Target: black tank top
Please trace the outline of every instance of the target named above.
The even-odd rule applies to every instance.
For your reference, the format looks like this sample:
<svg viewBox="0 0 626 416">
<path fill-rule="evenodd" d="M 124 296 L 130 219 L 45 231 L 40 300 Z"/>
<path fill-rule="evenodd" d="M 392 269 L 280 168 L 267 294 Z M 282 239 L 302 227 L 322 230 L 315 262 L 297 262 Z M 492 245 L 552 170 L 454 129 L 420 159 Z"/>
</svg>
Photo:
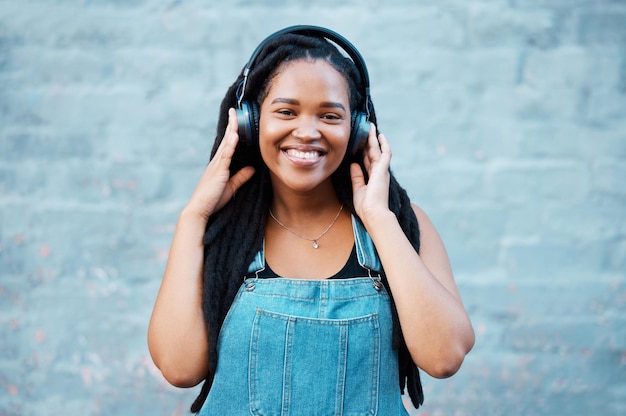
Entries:
<svg viewBox="0 0 626 416">
<path fill-rule="evenodd" d="M 356 248 L 354 245 L 346 263 L 340 271 L 334 275 L 329 277 L 329 279 L 343 279 L 361 276 L 368 276 L 368 270 L 359 264 L 356 252 Z M 275 273 L 266 262 L 266 268 L 258 273 L 258 278 L 279 278 L 283 277 Z M 245 276 L 248 277 L 254 277 L 256 273 L 250 273 Z"/>
</svg>

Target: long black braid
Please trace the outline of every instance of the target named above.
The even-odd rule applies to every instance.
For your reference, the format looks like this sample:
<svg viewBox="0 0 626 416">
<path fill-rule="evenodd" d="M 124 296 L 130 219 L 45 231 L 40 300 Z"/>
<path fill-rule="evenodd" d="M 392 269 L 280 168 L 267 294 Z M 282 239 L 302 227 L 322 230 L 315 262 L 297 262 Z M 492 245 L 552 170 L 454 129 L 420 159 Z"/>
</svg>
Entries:
<svg viewBox="0 0 626 416">
<path fill-rule="evenodd" d="M 239 189 L 227 205 L 210 217 L 204 237 L 203 297 L 202 306 L 206 323 L 209 329 L 209 371 L 199 395 L 191 406 L 191 412 L 199 412 L 208 395 L 216 369 L 218 352 L 217 345 L 221 326 L 247 271 L 248 266 L 262 245 L 268 208 L 272 199 L 272 191 L 267 168 L 263 162 L 258 149 L 239 143 L 230 166 L 231 175 L 243 167 L 252 165 L 256 171 L 253 177 Z M 286 34 L 269 41 L 260 52 L 248 77 L 246 89 L 246 100 L 255 100 L 260 108 L 281 63 L 289 61 L 320 59 L 327 61 L 344 76 L 348 83 L 351 111 L 362 108 L 364 98 L 360 92 L 361 78 L 353 62 L 341 54 L 337 48 L 323 38 L 290 34 Z M 415 407 L 423 404 L 423 393 L 417 368 L 412 361 L 403 338 L 396 309 L 392 298 L 393 330 L 393 348 L 398 351 L 399 363 L 399 382 L 402 393 L 406 389 Z M 389 205 L 415 249 L 419 252 L 420 244 L 419 227 L 406 192 L 391 174 Z M 339 199 L 355 216 L 349 167 L 353 160 L 363 166 L 363 154 L 360 150 L 352 159 L 348 154 L 331 179 Z M 237 106 L 236 92 L 243 79 L 241 74 L 228 90 L 221 104 L 216 136 L 211 155 L 212 159 L 225 133 L 228 122 L 228 109 Z M 370 121 L 376 124 L 376 116 L 373 107 L 370 112 Z M 390 293 L 388 283 L 383 273 L 383 281 Z"/>
</svg>

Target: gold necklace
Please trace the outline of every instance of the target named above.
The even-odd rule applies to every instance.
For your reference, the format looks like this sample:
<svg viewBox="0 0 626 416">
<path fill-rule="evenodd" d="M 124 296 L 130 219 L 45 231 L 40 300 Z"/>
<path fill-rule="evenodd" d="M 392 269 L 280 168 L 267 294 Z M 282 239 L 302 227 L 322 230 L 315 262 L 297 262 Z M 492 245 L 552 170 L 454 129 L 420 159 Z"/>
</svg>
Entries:
<svg viewBox="0 0 626 416">
<path fill-rule="evenodd" d="M 301 238 L 312 242 L 313 249 L 318 249 L 319 247 L 318 240 L 320 239 L 331 229 L 338 219 L 343 209 L 344 205 L 342 204 L 337 214 L 331 223 L 320 235 L 315 238 L 311 238 L 304 236 L 293 230 L 289 228 L 277 219 L 275 215 L 272 212 L 269 208 L 269 213 L 273 220 L 280 226 L 289 232 Z"/>
</svg>

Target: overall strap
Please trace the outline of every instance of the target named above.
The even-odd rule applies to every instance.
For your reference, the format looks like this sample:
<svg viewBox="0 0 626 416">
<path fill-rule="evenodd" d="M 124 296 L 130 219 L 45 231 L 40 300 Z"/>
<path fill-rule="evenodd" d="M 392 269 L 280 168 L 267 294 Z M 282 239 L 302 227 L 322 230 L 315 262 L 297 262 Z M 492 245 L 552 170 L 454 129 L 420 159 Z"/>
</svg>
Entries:
<svg viewBox="0 0 626 416">
<path fill-rule="evenodd" d="M 264 254 L 265 248 L 265 239 L 263 239 L 263 244 L 261 249 L 256 254 L 253 260 L 248 267 L 247 273 L 249 274 L 253 273 L 257 273 L 265 269 L 265 258 Z"/>
<path fill-rule="evenodd" d="M 379 273 L 383 270 L 373 242 L 362 223 L 352 215 L 352 223 L 355 241 L 355 244 L 358 261 L 361 266 L 365 268 Z"/>
</svg>

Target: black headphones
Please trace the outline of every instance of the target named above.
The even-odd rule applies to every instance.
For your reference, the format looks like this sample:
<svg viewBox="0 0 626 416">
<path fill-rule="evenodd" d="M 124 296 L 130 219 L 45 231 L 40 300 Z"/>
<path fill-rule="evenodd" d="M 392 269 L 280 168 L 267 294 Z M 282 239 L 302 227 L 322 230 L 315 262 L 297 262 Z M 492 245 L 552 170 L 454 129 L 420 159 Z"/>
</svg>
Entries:
<svg viewBox="0 0 626 416">
<path fill-rule="evenodd" d="M 252 101 L 244 101 L 245 88 L 250 70 L 262 48 L 271 40 L 281 35 L 289 33 L 328 38 L 343 49 L 353 61 L 362 79 L 365 108 L 361 111 L 355 111 L 351 116 L 351 131 L 347 153 L 352 155 L 365 146 L 368 138 L 370 127 L 370 109 L 373 107 L 370 96 L 369 75 L 363 59 L 358 51 L 346 38 L 331 30 L 319 26 L 295 25 L 278 31 L 269 36 L 258 45 L 242 72 L 243 79 L 238 88 L 236 94 L 238 108 L 236 110 L 239 137 L 241 142 L 251 146 L 258 146 L 259 109 L 257 103 Z"/>
</svg>

